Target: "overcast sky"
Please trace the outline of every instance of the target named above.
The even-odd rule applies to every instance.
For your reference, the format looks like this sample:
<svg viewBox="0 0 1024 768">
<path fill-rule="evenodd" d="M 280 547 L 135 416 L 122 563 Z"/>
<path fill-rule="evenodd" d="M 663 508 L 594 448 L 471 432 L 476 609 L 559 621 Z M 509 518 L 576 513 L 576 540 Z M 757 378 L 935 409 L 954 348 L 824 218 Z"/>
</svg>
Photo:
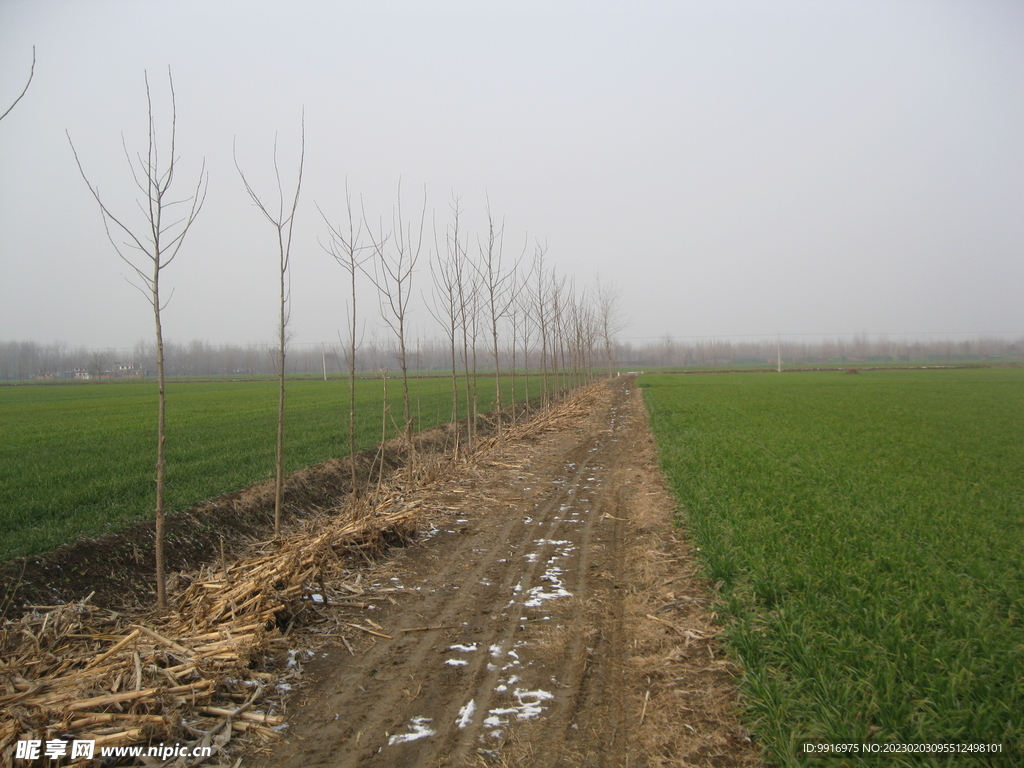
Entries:
<svg viewBox="0 0 1024 768">
<path fill-rule="evenodd" d="M 165 332 L 173 341 L 269 342 L 275 333 L 276 245 L 274 231 L 252 206 L 232 162 L 232 141 L 255 188 L 270 195 L 274 136 L 286 182 L 295 175 L 301 110 L 306 125 L 306 166 L 293 249 L 293 335 L 296 343 L 330 342 L 345 327 L 343 271 L 317 245 L 328 233 L 314 203 L 340 220 L 346 181 L 371 218 L 390 217 L 401 178 L 404 208 L 414 212 L 427 199 L 427 216 L 445 227 L 452 194 L 460 196 L 469 223 L 478 233 L 486 200 L 505 223 L 507 254 L 545 241 L 549 262 L 584 286 L 599 277 L 621 286 L 626 338 L 812 334 L 1024 334 L 1024 3 L 977 0 L 904 2 L 465 2 L 69 2 L 0 0 L 0 112 L 22 91 L 36 45 L 37 73 L 25 97 L 0 124 L 0 340 L 64 341 L 72 345 L 127 347 L 152 335 L 150 311 L 105 236 L 98 208 L 78 173 L 65 131 L 70 133 L 85 169 L 112 209 L 131 216 L 135 203 L 121 136 L 131 152 L 145 151 L 147 70 L 162 136 L 168 112 L 167 67 L 173 71 L 178 111 L 179 188 L 186 197 L 205 157 L 210 186 L 205 207 L 164 280 L 176 290 L 165 314 Z M 415 309 L 417 334 L 434 335 L 429 314 Z M 425 254 L 416 291 L 430 289 Z"/>
</svg>

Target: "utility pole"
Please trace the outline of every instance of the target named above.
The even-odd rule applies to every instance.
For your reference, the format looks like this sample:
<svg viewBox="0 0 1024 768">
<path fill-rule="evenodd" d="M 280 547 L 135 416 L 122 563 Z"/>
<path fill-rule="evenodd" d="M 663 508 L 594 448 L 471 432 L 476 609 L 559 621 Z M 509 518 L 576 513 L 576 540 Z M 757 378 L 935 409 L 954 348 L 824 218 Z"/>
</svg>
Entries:
<svg viewBox="0 0 1024 768">
<path fill-rule="evenodd" d="M 777 369 L 780 374 L 782 372 L 781 363 L 781 345 L 780 334 L 777 334 Z"/>
</svg>

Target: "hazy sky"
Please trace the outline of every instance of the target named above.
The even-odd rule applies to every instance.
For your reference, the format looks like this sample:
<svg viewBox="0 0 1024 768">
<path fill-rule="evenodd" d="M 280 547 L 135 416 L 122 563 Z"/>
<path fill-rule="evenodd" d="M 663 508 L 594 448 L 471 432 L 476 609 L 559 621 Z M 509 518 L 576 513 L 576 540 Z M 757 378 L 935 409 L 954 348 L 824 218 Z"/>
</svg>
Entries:
<svg viewBox="0 0 1024 768">
<path fill-rule="evenodd" d="M 69 131 L 88 174 L 114 210 L 130 216 L 136 208 L 121 135 L 131 152 L 146 151 L 145 71 L 149 72 L 160 132 L 167 126 L 167 66 L 172 67 L 178 107 L 179 186 L 186 196 L 205 157 L 210 182 L 206 206 L 165 279 L 175 292 L 165 314 L 165 333 L 175 341 L 270 342 L 275 331 L 276 243 L 274 232 L 250 203 L 232 162 L 232 140 L 256 188 L 270 195 L 274 134 L 286 180 L 294 177 L 301 111 L 305 108 L 306 166 L 293 249 L 293 332 L 296 343 L 331 342 L 344 327 L 344 273 L 317 245 L 328 232 L 314 204 L 340 219 L 346 181 L 372 218 L 390 218 L 400 180 L 407 212 L 423 204 L 444 228 L 452 193 L 461 196 L 468 223 L 479 233 L 486 195 L 506 224 L 506 254 L 546 241 L 549 261 L 582 285 L 600 277 L 621 286 L 627 338 L 801 334 L 1024 333 L 1024 3 L 979 0 L 750 2 L 213 2 L 0 0 L 0 112 L 21 92 L 36 45 L 36 75 L 26 96 L 0 124 L 0 339 L 127 347 L 152 335 L 150 312 L 106 238 L 98 209 L 79 175 L 64 131 Z M 415 309 L 417 334 L 435 336 L 428 312 Z M 430 288 L 425 255 L 416 292 Z"/>
</svg>

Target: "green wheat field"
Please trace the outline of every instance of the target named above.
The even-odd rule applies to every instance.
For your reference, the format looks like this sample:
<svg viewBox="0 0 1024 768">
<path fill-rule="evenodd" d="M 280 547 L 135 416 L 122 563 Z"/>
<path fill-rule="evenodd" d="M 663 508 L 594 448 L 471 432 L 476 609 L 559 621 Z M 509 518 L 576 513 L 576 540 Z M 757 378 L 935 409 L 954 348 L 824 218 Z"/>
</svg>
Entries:
<svg viewBox="0 0 1024 768">
<path fill-rule="evenodd" d="M 679 502 L 678 522 L 692 535 L 711 579 L 720 586 L 719 614 L 725 623 L 728 647 L 745 669 L 742 683 L 747 719 L 774 765 L 1008 765 L 1024 758 L 1024 370 L 881 371 L 777 374 L 647 375 L 641 378 L 662 463 Z M 960 755 L 955 756 L 811 757 L 802 753 L 805 742 L 1001 744 L 1003 757 Z"/>
<path fill-rule="evenodd" d="M 0 386 L 0 560 L 43 552 L 82 536 L 95 536 L 150 519 L 155 501 L 156 384 L 152 381 L 78 385 Z M 208 499 L 273 477 L 277 420 L 277 381 L 168 382 L 167 384 L 167 509 L 181 511 Z M 348 453 L 348 382 L 343 380 L 296 380 L 287 382 L 286 463 L 289 473 Z M 451 421 L 450 377 L 410 378 L 411 409 L 416 429 L 425 429 Z M 383 382 L 378 378 L 357 381 L 356 448 L 362 451 L 381 442 Z M 400 378 L 388 380 L 388 437 L 395 435 L 403 410 Z M 494 402 L 494 378 L 480 377 L 477 391 L 479 412 L 491 410 Z M 519 375 L 516 385 L 518 399 L 524 399 L 526 381 Z M 539 393 L 540 378 L 530 376 L 531 397 Z M 502 377 L 503 399 L 507 404 L 511 381 Z M 465 392 L 460 392 L 461 417 L 465 417 Z"/>
</svg>

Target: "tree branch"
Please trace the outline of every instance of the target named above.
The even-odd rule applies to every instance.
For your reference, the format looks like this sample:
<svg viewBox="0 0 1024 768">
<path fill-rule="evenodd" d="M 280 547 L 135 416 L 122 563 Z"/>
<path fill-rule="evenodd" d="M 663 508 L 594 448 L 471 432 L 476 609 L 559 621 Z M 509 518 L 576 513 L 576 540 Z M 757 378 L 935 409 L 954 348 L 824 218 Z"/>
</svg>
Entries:
<svg viewBox="0 0 1024 768">
<path fill-rule="evenodd" d="M 29 78 L 23 90 L 7 110 L 0 116 L 0 120 L 4 119 L 24 96 L 27 91 L 34 76 L 34 69 L 36 62 L 36 53 L 35 46 L 33 46 L 33 55 Z"/>
</svg>

